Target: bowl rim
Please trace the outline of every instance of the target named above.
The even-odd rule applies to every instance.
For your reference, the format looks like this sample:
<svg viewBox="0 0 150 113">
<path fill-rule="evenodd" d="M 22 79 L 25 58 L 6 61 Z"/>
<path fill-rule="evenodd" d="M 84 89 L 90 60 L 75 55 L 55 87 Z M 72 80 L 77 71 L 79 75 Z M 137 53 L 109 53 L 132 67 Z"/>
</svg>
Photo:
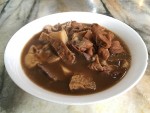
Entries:
<svg viewBox="0 0 150 113">
<path fill-rule="evenodd" d="M 57 13 L 45 16 L 35 20 L 27 24 L 17 31 L 12 37 L 9 41 L 6 47 L 4 55 L 4 61 L 6 69 L 9 75 L 14 82 L 22 89 L 30 94 L 48 101 L 64 104 L 77 105 L 89 104 L 98 102 L 114 97 L 118 96 L 126 92 L 137 84 L 137 82 L 141 79 L 144 74 L 145 73 L 148 62 L 148 52 L 146 46 L 144 42 L 140 36 L 136 31 L 126 24 L 118 20 L 108 16 L 101 14 L 92 13 L 88 12 L 64 12 L 62 13 Z M 143 50 L 143 54 L 145 55 L 143 60 L 143 64 L 140 64 L 143 66 L 141 71 L 139 71 L 139 75 L 138 77 L 130 86 L 126 87 L 122 86 L 125 88 L 120 91 L 121 92 L 114 93 L 104 96 L 102 97 L 104 98 L 98 98 L 98 100 L 97 101 L 98 94 L 102 92 L 100 92 L 88 95 L 72 96 L 74 95 L 65 95 L 52 92 L 48 91 L 44 89 L 32 82 L 31 81 L 27 76 L 27 78 L 23 78 L 31 85 L 36 89 L 36 90 L 28 88 L 28 85 L 22 81 L 22 83 L 18 81 L 20 79 L 21 81 L 21 77 L 19 78 L 17 78 L 13 76 L 11 76 L 15 74 L 13 72 L 19 73 L 21 72 L 17 70 L 22 68 L 18 67 L 22 65 L 21 64 L 16 68 L 15 69 L 15 70 L 16 71 L 11 71 L 14 70 L 10 65 L 14 63 L 15 64 L 14 60 L 10 62 L 10 60 L 12 60 L 9 55 L 10 50 L 12 46 L 10 46 L 18 35 L 17 34 L 34 23 L 40 22 L 43 20 L 49 19 L 51 17 L 61 17 L 68 18 L 64 16 L 66 16 L 71 17 L 67 15 L 74 15 L 79 16 L 83 15 L 86 17 L 90 17 L 94 20 L 98 20 L 97 19 L 93 19 L 94 17 L 101 18 L 109 19 L 113 21 L 114 22 L 118 23 L 124 27 L 128 29 L 137 37 L 140 43 Z M 40 92 L 36 91 L 37 89 L 44 92 Z M 106 90 L 103 91 L 107 91 L 107 88 Z M 79 21 L 81 19 L 80 17 Z M 84 20 L 83 18 L 82 22 Z M 44 27 L 43 25 L 42 29 Z M 96 99 L 94 98 L 95 96 L 96 98 Z M 64 97 L 65 99 L 65 100 L 63 99 Z M 78 18 L 77 16 L 76 18 Z M 86 21 L 88 21 L 87 19 Z M 105 25 L 104 27 L 106 27 Z M 19 59 L 19 56 L 18 57 Z"/>
</svg>

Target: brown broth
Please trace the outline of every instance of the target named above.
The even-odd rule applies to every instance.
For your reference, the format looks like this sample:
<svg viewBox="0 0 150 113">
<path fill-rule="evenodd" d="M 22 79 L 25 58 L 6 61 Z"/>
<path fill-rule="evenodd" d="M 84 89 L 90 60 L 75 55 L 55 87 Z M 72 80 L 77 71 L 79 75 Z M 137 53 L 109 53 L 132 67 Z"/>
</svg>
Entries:
<svg viewBox="0 0 150 113">
<path fill-rule="evenodd" d="M 70 77 L 69 77 L 63 81 L 59 81 L 53 82 L 42 70 L 37 67 L 36 67 L 32 69 L 28 69 L 25 64 L 24 60 L 27 53 L 31 45 L 37 45 L 41 44 L 38 40 L 39 37 L 41 32 L 33 36 L 33 37 L 25 46 L 22 52 L 22 53 L 21 59 L 22 67 L 27 76 L 35 83 L 41 87 L 47 90 L 52 91 L 58 93 L 70 95 L 82 95 L 94 93 L 102 91 L 109 88 L 118 82 L 123 78 L 126 73 L 126 70 L 122 70 L 122 73 L 116 78 L 113 77 L 103 72 L 98 72 L 90 70 L 87 66 L 88 64 L 84 57 L 77 55 L 76 54 L 77 60 L 76 64 L 72 65 L 68 65 L 61 61 L 61 60 L 56 63 L 48 64 L 47 64 L 52 73 L 55 73 L 56 75 L 63 74 L 63 73 L 60 67 L 60 64 L 66 67 L 75 73 L 84 73 L 82 74 L 93 76 L 93 78 L 96 84 L 96 88 L 97 87 L 95 91 L 91 90 L 84 90 L 70 91 L 69 87 Z M 119 39 L 119 40 L 124 47 L 127 52 L 129 53 L 129 51 L 128 49 L 121 39 Z M 130 58 L 129 59 L 130 61 Z"/>
</svg>

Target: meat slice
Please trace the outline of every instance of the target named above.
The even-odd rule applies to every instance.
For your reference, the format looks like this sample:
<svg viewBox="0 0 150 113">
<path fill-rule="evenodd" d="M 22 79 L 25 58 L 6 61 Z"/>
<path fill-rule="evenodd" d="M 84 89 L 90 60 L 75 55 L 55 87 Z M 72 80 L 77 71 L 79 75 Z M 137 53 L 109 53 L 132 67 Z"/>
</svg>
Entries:
<svg viewBox="0 0 150 113">
<path fill-rule="evenodd" d="M 72 38 L 72 40 L 77 39 L 84 37 L 84 36 L 86 33 L 86 31 L 81 31 L 73 33 Z"/>
<path fill-rule="evenodd" d="M 108 49 L 103 48 L 99 48 L 98 51 L 98 55 L 100 56 L 105 60 L 107 60 L 109 58 L 110 54 L 108 50 Z"/>
<path fill-rule="evenodd" d="M 41 61 L 43 62 L 47 60 L 53 53 L 52 52 L 49 48 L 49 44 L 48 43 L 44 45 L 42 46 L 44 47 L 38 48 L 38 49 L 36 53 L 36 54 Z"/>
<path fill-rule="evenodd" d="M 94 52 L 92 51 L 94 51 L 93 44 L 91 41 L 81 37 L 72 37 L 74 38 L 70 41 L 69 46 L 70 44 L 71 48 L 73 48 L 73 50 L 74 50 L 78 53 L 84 56 L 86 59 L 87 60 L 89 61 L 93 55 Z"/>
<path fill-rule="evenodd" d="M 83 53 L 83 54 L 87 61 L 90 61 L 92 57 L 94 54 L 94 48 L 92 47 L 90 48 L 84 52 Z"/>
<path fill-rule="evenodd" d="M 104 31 L 107 30 L 103 27 L 97 24 L 92 24 L 91 28 L 92 32 L 92 33 L 96 34 L 100 33 L 104 35 L 108 34 Z"/>
<path fill-rule="evenodd" d="M 117 66 L 115 65 L 106 65 L 104 66 L 103 67 L 104 70 L 102 71 L 108 74 L 112 73 L 113 71 L 117 69 Z"/>
<path fill-rule="evenodd" d="M 74 37 L 71 41 L 71 44 L 73 44 L 75 48 L 76 47 L 79 51 L 83 52 L 92 47 L 93 45 L 94 44 L 90 41 L 86 39 L 81 37 L 82 38 L 78 37 Z"/>
<path fill-rule="evenodd" d="M 110 42 L 112 42 L 112 41 L 114 38 L 114 33 L 110 32 L 108 32 L 107 37 Z"/>
<path fill-rule="evenodd" d="M 49 38 L 49 35 L 47 33 L 43 32 L 42 32 L 39 38 L 39 40 L 44 42 L 47 43 Z"/>
<path fill-rule="evenodd" d="M 108 75 L 112 72 L 117 69 L 117 66 L 116 65 L 112 65 L 108 64 L 106 60 L 101 60 L 101 62 L 100 62 L 103 68 L 103 72 L 108 74 Z"/>
<path fill-rule="evenodd" d="M 72 21 L 71 23 L 71 27 L 75 29 L 79 29 L 79 30 L 83 29 L 83 24 L 81 23 L 75 22 L 77 21 Z"/>
<path fill-rule="evenodd" d="M 85 90 L 88 89 L 92 90 L 96 90 L 96 86 L 95 82 L 94 82 L 92 77 L 90 76 L 85 75 L 81 74 L 77 74 L 73 75 L 69 84 L 70 91 L 71 90 L 76 90 L 81 89 Z"/>
<path fill-rule="evenodd" d="M 53 52 L 50 47 L 50 44 L 49 43 L 45 43 L 47 44 L 43 45 L 43 47 L 37 49 L 37 52 L 35 53 L 37 57 L 41 62 L 42 63 L 46 62 L 50 64 L 51 63 L 52 63 L 56 62 L 60 60 L 60 57 L 53 53 Z"/>
<path fill-rule="evenodd" d="M 75 63 L 75 56 L 73 52 L 71 52 L 65 44 L 67 42 L 68 38 L 66 33 L 65 30 L 60 30 L 62 31 L 52 32 L 49 34 L 47 34 L 43 32 L 41 34 L 39 40 L 43 41 L 48 43 L 49 42 L 51 46 L 55 49 L 56 52 L 63 61 L 69 64 L 71 64 Z"/>
<path fill-rule="evenodd" d="M 83 53 L 84 58 L 85 57 L 87 61 L 90 61 L 91 60 L 91 56 L 88 54 L 84 52 Z"/>
<path fill-rule="evenodd" d="M 110 48 L 110 52 L 113 54 L 121 53 L 125 52 L 119 41 L 113 41 L 111 47 Z"/>
<path fill-rule="evenodd" d="M 111 43 L 107 38 L 105 35 L 99 34 L 96 36 L 96 44 L 99 46 L 101 46 L 107 49 L 108 48 L 110 48 L 111 44 Z"/>
<path fill-rule="evenodd" d="M 61 74 L 56 76 L 53 72 L 52 74 L 52 72 L 46 64 L 38 64 L 38 67 L 45 72 L 48 76 L 50 78 L 55 81 L 64 80 L 64 78 Z"/>
<path fill-rule="evenodd" d="M 88 55 L 93 56 L 94 52 L 94 47 L 90 47 L 92 48 L 89 48 L 86 52 Z"/>
<path fill-rule="evenodd" d="M 59 23 L 53 26 L 52 27 L 52 31 L 56 32 L 61 30 L 62 28 L 61 29 L 61 24 Z"/>
<path fill-rule="evenodd" d="M 92 27 L 92 29 L 91 29 L 95 37 L 95 41 L 97 45 L 97 46 L 101 46 L 107 49 L 108 48 L 111 46 L 111 41 L 105 36 L 106 32 L 103 31 L 106 29 L 97 24 L 93 24 Z"/>
<path fill-rule="evenodd" d="M 85 33 L 84 38 L 88 39 L 88 40 L 92 41 L 93 35 L 91 31 L 92 30 L 87 30 L 86 35 Z"/>
<path fill-rule="evenodd" d="M 25 64 L 28 68 L 32 68 L 36 66 L 37 64 L 41 64 L 46 63 L 44 62 L 51 63 L 56 62 L 60 60 L 60 57 L 59 57 L 52 52 L 49 46 L 49 43 L 46 44 L 42 46 L 43 45 L 32 45 L 29 50 L 25 57 Z"/>
<path fill-rule="evenodd" d="M 84 38 L 82 40 L 77 42 L 75 45 L 80 51 L 85 51 L 93 46 L 93 43 L 88 40 Z"/>
<path fill-rule="evenodd" d="M 93 57 L 93 61 L 90 65 L 89 63 L 89 67 L 88 65 L 89 69 L 96 71 L 103 71 L 103 68 L 99 61 L 99 58 L 97 54 Z"/>
<path fill-rule="evenodd" d="M 40 63 L 40 61 L 35 54 L 30 54 L 30 53 L 26 55 L 25 58 L 25 64 L 28 68 L 32 68 L 36 66 L 36 65 Z"/>
<path fill-rule="evenodd" d="M 51 25 L 48 25 L 44 26 L 43 30 L 45 33 L 49 33 L 52 32 L 52 26 Z"/>
<path fill-rule="evenodd" d="M 52 46 L 55 50 L 56 52 L 63 61 L 68 64 L 74 64 L 75 62 L 75 57 L 74 53 L 70 51 L 66 45 L 60 40 L 56 38 L 49 38 L 49 41 Z"/>
</svg>

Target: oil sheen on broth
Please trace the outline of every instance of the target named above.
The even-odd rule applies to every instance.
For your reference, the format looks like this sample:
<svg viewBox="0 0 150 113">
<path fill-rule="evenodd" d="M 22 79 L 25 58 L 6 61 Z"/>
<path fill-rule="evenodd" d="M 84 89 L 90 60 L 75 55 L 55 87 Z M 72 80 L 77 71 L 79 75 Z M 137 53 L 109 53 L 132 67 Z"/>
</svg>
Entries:
<svg viewBox="0 0 150 113">
<path fill-rule="evenodd" d="M 112 86 L 118 82 L 124 77 L 130 66 L 131 57 L 128 48 L 120 38 L 112 32 L 105 28 L 97 24 L 87 24 L 79 23 L 75 21 L 71 21 L 53 26 L 48 25 L 44 27 L 42 31 L 34 35 L 25 46 L 22 52 L 21 61 L 23 70 L 30 79 L 35 83 L 44 89 L 58 93 L 70 95 L 81 95 L 94 93 L 102 91 Z"/>
</svg>

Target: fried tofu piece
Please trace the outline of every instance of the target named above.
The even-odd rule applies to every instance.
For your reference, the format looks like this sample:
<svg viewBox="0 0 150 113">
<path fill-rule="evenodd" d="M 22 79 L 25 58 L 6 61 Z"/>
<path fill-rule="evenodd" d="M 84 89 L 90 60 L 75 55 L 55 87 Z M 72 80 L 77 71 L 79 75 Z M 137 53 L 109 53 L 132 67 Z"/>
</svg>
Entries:
<svg viewBox="0 0 150 113">
<path fill-rule="evenodd" d="M 76 90 L 81 89 L 85 90 L 88 89 L 92 90 L 96 90 L 96 86 L 95 82 L 94 82 L 92 77 L 90 76 L 85 75 L 81 74 L 77 74 L 73 75 L 69 84 L 70 91 L 71 90 Z"/>
</svg>

